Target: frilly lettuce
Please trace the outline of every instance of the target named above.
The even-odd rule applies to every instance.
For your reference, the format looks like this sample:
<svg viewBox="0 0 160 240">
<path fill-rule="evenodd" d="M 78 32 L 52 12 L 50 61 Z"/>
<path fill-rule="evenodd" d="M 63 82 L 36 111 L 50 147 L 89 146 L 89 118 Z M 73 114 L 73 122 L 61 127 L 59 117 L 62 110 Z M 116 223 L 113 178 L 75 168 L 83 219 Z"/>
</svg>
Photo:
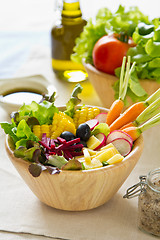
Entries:
<svg viewBox="0 0 160 240">
<path fill-rule="evenodd" d="M 127 12 L 124 7 L 120 5 L 118 9 L 114 14 L 109 9 L 105 8 L 100 9 L 97 14 L 95 19 L 90 19 L 84 29 L 79 38 L 76 39 L 76 44 L 74 48 L 74 53 L 71 57 L 72 60 L 81 63 L 83 60 L 93 65 L 92 54 L 93 48 L 98 39 L 107 34 L 112 33 L 124 33 L 132 37 L 134 41 L 137 45 L 129 49 L 127 55 L 131 55 L 131 62 L 136 62 L 136 66 L 130 78 L 129 82 L 129 86 L 127 91 L 127 95 L 130 96 L 133 101 L 140 101 L 146 99 L 147 94 L 140 84 L 139 79 L 149 79 L 160 82 L 160 20 L 158 19 L 149 20 L 148 16 L 144 15 L 137 7 L 130 7 Z M 114 86 L 115 94 L 115 98 L 119 97 L 118 96 L 118 88 L 119 82 L 117 81 Z M 116 69 L 115 73 L 118 78 L 121 70 L 120 69 Z"/>
<path fill-rule="evenodd" d="M 25 104 L 19 109 L 19 113 L 20 117 L 26 116 L 33 117 L 34 117 L 39 121 L 40 125 L 47 124 L 51 124 L 53 119 L 53 116 L 55 112 L 58 112 L 58 108 L 54 106 L 54 103 L 49 102 L 45 100 L 39 104 L 34 101 L 29 105 L 25 105 Z"/>
<path fill-rule="evenodd" d="M 139 22 L 144 22 L 148 24 L 149 24 L 148 16 L 146 16 L 137 8 L 139 7 L 130 7 L 128 11 L 126 11 L 125 7 L 124 7 L 120 5 L 118 9 L 115 13 L 113 13 L 107 8 L 103 8 L 99 10 L 97 14 L 95 19 L 90 19 L 85 27 L 79 38 L 76 39 L 76 44 L 73 50 L 76 52 L 72 54 L 71 58 L 73 61 L 81 63 L 83 59 L 92 64 L 92 54 L 93 48 L 98 39 L 105 35 L 109 33 L 121 33 L 121 32 L 125 33 L 129 36 L 132 36 L 133 32 L 134 32 L 136 27 Z"/>
<path fill-rule="evenodd" d="M 155 80 L 160 81 L 160 25 L 159 27 L 160 22 L 159 19 L 155 19 L 151 22 L 154 27 L 152 31 L 148 34 L 144 35 L 139 34 L 139 29 L 138 25 L 133 34 L 133 39 L 136 44 L 137 44 L 136 47 L 132 48 L 129 49 L 128 53 L 131 57 L 131 62 L 135 61 L 136 62 L 136 66 L 135 71 L 136 69 L 137 77 L 140 79 L 151 79 Z"/>
</svg>

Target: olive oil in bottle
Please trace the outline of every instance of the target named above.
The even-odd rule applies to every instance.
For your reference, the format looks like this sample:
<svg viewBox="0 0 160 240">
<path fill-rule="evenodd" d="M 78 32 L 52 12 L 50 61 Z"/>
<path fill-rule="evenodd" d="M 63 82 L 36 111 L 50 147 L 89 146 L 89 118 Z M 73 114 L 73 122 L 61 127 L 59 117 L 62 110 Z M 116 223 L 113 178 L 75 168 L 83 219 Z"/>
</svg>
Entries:
<svg viewBox="0 0 160 240">
<path fill-rule="evenodd" d="M 56 24 L 52 29 L 51 33 L 52 55 L 52 67 L 56 75 L 59 79 L 61 79 L 65 80 L 69 82 L 79 82 L 84 80 L 87 78 L 87 74 L 82 64 L 74 63 L 76 62 L 71 61 L 70 56 L 73 52 L 73 48 L 75 45 L 75 39 L 79 36 L 87 22 L 82 17 L 82 13 L 80 7 L 79 1 L 77 0 L 63 0 L 63 6 L 61 10 L 61 14 L 60 19 L 58 19 Z"/>
</svg>

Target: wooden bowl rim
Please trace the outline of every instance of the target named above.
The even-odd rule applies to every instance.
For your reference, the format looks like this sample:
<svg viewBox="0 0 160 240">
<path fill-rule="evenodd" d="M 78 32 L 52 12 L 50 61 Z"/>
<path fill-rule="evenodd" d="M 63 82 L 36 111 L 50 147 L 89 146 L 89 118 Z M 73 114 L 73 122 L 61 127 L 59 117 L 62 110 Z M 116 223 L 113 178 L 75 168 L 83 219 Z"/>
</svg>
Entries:
<svg viewBox="0 0 160 240">
<path fill-rule="evenodd" d="M 96 74 L 101 76 L 102 77 L 106 79 L 107 82 L 107 79 L 111 79 L 115 81 L 119 80 L 118 79 L 118 77 L 114 75 L 108 74 L 97 69 L 91 64 L 90 63 L 86 63 L 83 59 L 82 63 L 83 62 L 84 67 L 92 72 L 96 73 Z M 139 81 L 152 81 L 157 83 L 156 80 L 157 79 L 139 79 Z"/>
<path fill-rule="evenodd" d="M 83 63 L 84 67 L 88 68 L 90 71 L 95 72 L 95 73 L 104 77 L 107 79 L 109 77 L 111 77 L 115 79 L 116 80 L 119 78 L 114 75 L 108 74 L 97 69 L 91 64 L 90 63 L 86 63 L 84 60 Z"/>
<path fill-rule="evenodd" d="M 60 170 L 60 174 L 64 173 L 69 174 L 75 174 L 79 173 L 84 174 L 92 172 L 97 173 L 113 169 L 113 168 L 117 168 L 125 163 L 126 163 L 126 161 L 132 160 L 132 157 L 137 153 L 142 151 L 143 149 L 143 135 L 141 134 L 140 136 L 134 143 L 132 151 L 124 158 L 121 162 L 107 166 L 102 167 L 93 169 L 85 170 Z M 9 145 L 9 137 L 7 134 L 5 144 L 6 151 L 8 151 L 12 159 L 12 161 L 22 162 L 28 166 L 33 162 L 31 162 L 27 161 L 21 158 L 19 158 L 15 157 L 11 148 Z M 108 111 L 108 109 L 106 108 L 97 106 L 99 108 L 100 108 L 101 111 Z M 62 110 L 66 107 L 64 106 L 59 106 L 58 108 Z M 86 105 L 88 107 L 96 107 L 96 106 Z M 47 171 L 43 171 L 41 174 L 45 173 Z M 80 105 L 76 106 L 78 107 L 82 106 Z M 49 174 L 49 172 L 46 173 Z"/>
</svg>

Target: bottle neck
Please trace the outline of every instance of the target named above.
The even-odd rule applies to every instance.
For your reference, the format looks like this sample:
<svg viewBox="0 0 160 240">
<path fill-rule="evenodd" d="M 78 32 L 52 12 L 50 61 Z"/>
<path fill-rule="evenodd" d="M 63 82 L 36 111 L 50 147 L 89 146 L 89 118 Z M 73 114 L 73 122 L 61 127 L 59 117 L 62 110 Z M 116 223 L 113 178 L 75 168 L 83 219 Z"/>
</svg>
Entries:
<svg viewBox="0 0 160 240">
<path fill-rule="evenodd" d="M 80 7 L 80 4 L 78 0 L 63 0 L 63 7 L 61 15 L 62 15 L 62 19 L 77 19 L 81 18 L 82 14 Z"/>
</svg>

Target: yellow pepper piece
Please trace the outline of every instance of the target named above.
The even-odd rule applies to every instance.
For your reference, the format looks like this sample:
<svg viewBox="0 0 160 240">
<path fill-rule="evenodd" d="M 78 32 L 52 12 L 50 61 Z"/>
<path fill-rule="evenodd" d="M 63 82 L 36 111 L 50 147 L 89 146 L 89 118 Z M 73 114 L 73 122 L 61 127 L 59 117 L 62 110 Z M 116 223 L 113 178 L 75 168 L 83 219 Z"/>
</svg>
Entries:
<svg viewBox="0 0 160 240">
<path fill-rule="evenodd" d="M 93 150 L 94 149 L 102 143 L 93 135 L 92 135 L 87 142 L 87 147 Z"/>
<path fill-rule="evenodd" d="M 103 167 L 103 165 L 98 159 L 94 158 L 91 162 L 92 163 L 88 164 L 85 162 L 83 162 L 85 169 L 87 170 L 96 168 Z"/>
<path fill-rule="evenodd" d="M 119 152 L 118 151 L 112 143 L 110 143 L 101 148 L 102 152 L 104 150 L 110 149 L 108 148 L 113 148 L 115 151 L 115 155 L 116 153 L 119 154 Z"/>
<path fill-rule="evenodd" d="M 87 148 L 83 148 L 84 159 L 85 159 L 86 164 L 90 164 L 91 162 L 91 157 Z"/>
<path fill-rule="evenodd" d="M 90 156 L 93 156 L 97 154 L 97 151 L 93 150 L 89 148 L 87 148 L 88 152 L 89 152 Z"/>
<path fill-rule="evenodd" d="M 122 161 L 124 158 L 121 154 L 117 154 L 113 156 L 113 157 L 108 160 L 107 161 L 108 164 L 114 164 Z"/>
<path fill-rule="evenodd" d="M 115 152 L 113 148 L 109 148 L 109 149 L 102 151 L 100 151 L 100 153 L 95 155 L 94 159 L 95 158 L 97 159 L 101 162 L 106 161 L 111 158 L 115 155 Z"/>
</svg>

